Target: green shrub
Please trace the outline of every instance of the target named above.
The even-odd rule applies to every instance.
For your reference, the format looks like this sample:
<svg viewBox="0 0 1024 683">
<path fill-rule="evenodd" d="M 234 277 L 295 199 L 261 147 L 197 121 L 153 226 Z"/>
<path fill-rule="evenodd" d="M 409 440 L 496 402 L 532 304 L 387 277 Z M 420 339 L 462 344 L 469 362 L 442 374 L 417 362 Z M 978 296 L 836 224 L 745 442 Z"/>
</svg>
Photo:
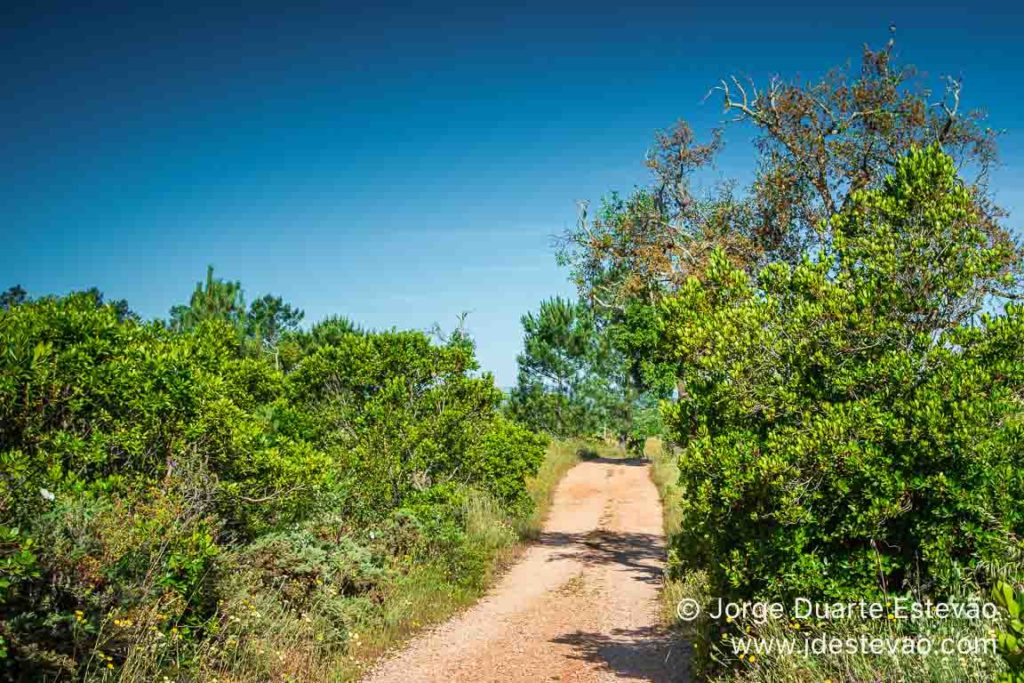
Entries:
<svg viewBox="0 0 1024 683">
<path fill-rule="evenodd" d="M 511 539 L 509 517 L 527 511 L 526 478 L 536 472 L 545 441 L 499 417 L 500 394 L 489 375 L 478 375 L 472 342 L 460 333 L 439 344 L 420 332 L 365 333 L 335 321 L 308 334 L 291 329 L 284 363 L 274 334 L 254 346 L 232 319 L 234 304 L 221 311 L 213 296 L 203 314 L 171 329 L 161 323 L 143 323 L 87 293 L 18 303 L 0 310 L 0 661 L 0 677 L 86 679 L 118 673 L 129 679 L 193 678 L 221 668 L 259 679 L 296 671 L 322 679 L 347 647 L 350 625 L 375 612 L 417 562 L 430 562 L 432 575 L 469 594 L 483 583 L 496 552 Z M 264 652 L 274 638 L 294 656 L 293 668 Z M 210 276 L 206 288 L 212 295 L 223 288 Z M 241 296 L 236 286 L 226 288 L 233 302 Z"/>
<path fill-rule="evenodd" d="M 338 448 L 347 452 L 359 485 L 353 488 L 352 514 L 377 520 L 399 505 L 413 491 L 463 476 L 471 469 L 465 460 L 473 445 L 495 417 L 501 395 L 490 376 L 476 377 L 471 374 L 477 368 L 471 343 L 461 337 L 439 346 L 419 332 L 389 332 L 365 335 L 341 335 L 336 345 L 319 347 L 287 378 L 294 403 L 310 413 L 319 426 L 316 437 L 324 448 Z"/>
<path fill-rule="evenodd" d="M 1019 596 L 1014 593 L 1013 587 L 1001 582 L 993 588 L 992 595 L 994 601 L 1004 612 L 1007 623 L 1005 630 L 998 635 L 998 641 L 999 651 L 1009 670 L 998 678 L 1000 683 L 1022 683 L 1024 679 L 1024 627 Z"/>
<path fill-rule="evenodd" d="M 495 420 L 470 451 L 467 463 L 470 469 L 472 480 L 510 508 L 528 512 L 531 502 L 526 487 L 526 479 L 536 475 L 545 455 L 548 439 L 532 432 L 519 424 L 500 418 Z"/>
<path fill-rule="evenodd" d="M 1022 427 L 1020 397 L 1024 381 L 1024 308 L 1009 303 L 1000 314 L 979 312 L 989 293 L 1008 284 L 1014 246 L 987 238 L 971 195 L 958 181 L 950 158 L 933 148 L 908 154 L 880 189 L 857 192 L 843 214 L 834 218 L 832 243 L 795 266 L 768 264 L 754 280 L 716 254 L 704 283 L 693 279 L 662 306 L 666 358 L 675 359 L 683 389 L 679 401 L 667 407 L 665 416 L 681 446 L 682 521 L 675 547 L 684 569 L 707 569 L 713 592 L 728 597 L 867 599 L 914 589 L 942 597 L 951 593 L 968 573 L 1001 561 L 1024 531 L 1024 471 L 1019 466 Z"/>
</svg>

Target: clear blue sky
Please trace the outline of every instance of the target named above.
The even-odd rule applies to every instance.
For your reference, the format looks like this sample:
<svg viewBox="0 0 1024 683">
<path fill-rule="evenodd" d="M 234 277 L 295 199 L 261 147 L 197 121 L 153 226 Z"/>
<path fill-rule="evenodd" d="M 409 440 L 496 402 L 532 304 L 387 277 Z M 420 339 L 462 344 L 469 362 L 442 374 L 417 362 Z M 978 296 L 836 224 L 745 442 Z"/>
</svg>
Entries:
<svg viewBox="0 0 1024 683">
<path fill-rule="evenodd" d="M 428 328 L 434 321 L 450 327 L 465 310 L 483 363 L 503 386 L 514 383 L 520 315 L 548 295 L 572 292 L 552 255 L 550 239 L 575 220 L 575 203 L 645 181 L 642 159 L 655 131 L 684 116 L 702 130 L 721 119 L 719 104 L 700 100 L 719 77 L 732 73 L 812 75 L 856 55 L 865 40 L 881 46 L 895 21 L 900 54 L 932 74 L 963 75 L 965 106 L 989 109 L 992 126 L 1006 130 L 996 196 L 1012 209 L 1024 208 L 1019 180 L 1024 166 L 1024 100 L 1019 93 L 1022 10 L 995 3 L 755 3 L 565 3 L 531 1 L 498 7 L 488 3 L 410 4 L 174 3 L 158 10 L 143 4 L 25 3 L 7 8 L 0 20 L 0 203 L 0 288 L 20 282 L 34 296 L 96 286 L 148 317 L 164 316 L 171 305 L 184 301 L 210 262 L 221 276 L 242 281 L 250 298 L 272 291 L 306 310 L 308 320 L 341 313 L 371 327 Z M 719 167 L 723 176 L 745 173 L 752 158 L 739 129 Z"/>
</svg>

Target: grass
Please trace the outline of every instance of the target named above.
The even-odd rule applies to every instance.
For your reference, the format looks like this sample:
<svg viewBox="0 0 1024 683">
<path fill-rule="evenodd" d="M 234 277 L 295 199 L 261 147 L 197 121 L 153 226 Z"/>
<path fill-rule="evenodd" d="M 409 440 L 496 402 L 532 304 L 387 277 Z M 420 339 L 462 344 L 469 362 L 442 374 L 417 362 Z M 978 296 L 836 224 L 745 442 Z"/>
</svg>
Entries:
<svg viewBox="0 0 1024 683">
<path fill-rule="evenodd" d="M 663 506 L 663 530 L 671 546 L 671 538 L 680 531 L 681 517 L 680 503 L 682 492 L 678 484 L 679 472 L 676 459 L 659 438 L 650 438 L 645 445 L 645 453 L 651 462 L 651 478 L 658 491 Z M 667 625 L 677 626 L 676 606 L 682 599 L 699 595 L 703 579 L 702 575 L 683 579 L 666 576 L 662 592 L 663 619 Z M 672 562 L 672 554 L 670 549 L 670 566 Z"/>
<path fill-rule="evenodd" d="M 223 594 L 233 596 L 218 607 L 217 631 L 199 644 L 200 652 L 188 651 L 183 643 L 170 642 L 155 631 L 117 673 L 101 670 L 94 680 L 163 681 L 195 680 L 207 683 L 239 683 L 252 680 L 283 682 L 360 680 L 378 659 L 427 627 L 444 622 L 479 599 L 501 571 L 515 560 L 524 543 L 537 538 L 551 506 L 555 488 L 568 471 L 583 459 L 628 457 L 616 443 L 578 440 L 552 440 L 538 474 L 526 482 L 534 506 L 528 515 L 513 519 L 487 495 L 470 495 L 464 508 L 468 553 L 482 564 L 482 571 L 471 572 L 475 579 L 464 584 L 455 579 L 443 556 L 435 563 L 415 564 L 396 574 L 370 595 L 343 597 L 333 585 L 312 586 L 303 612 L 283 601 L 277 591 L 260 586 L 257 576 L 242 572 L 223 577 Z M 668 460 L 654 459 L 654 473 L 671 489 L 675 476 Z M 167 669 L 167 662 L 180 657 L 183 664 L 180 678 Z M 202 662 L 198 671 L 187 666 L 187 662 Z"/>
<path fill-rule="evenodd" d="M 552 440 L 538 474 L 526 482 L 534 506 L 527 516 L 514 519 L 486 495 L 469 496 L 464 510 L 469 555 L 483 563 L 482 577 L 465 584 L 454 581 L 442 557 L 437 564 L 416 564 L 387 583 L 385 588 L 363 600 L 351 600 L 352 610 L 343 615 L 331 615 L 330 603 L 338 594 L 332 585 L 314 588 L 313 602 L 321 601 L 326 610 L 311 609 L 308 614 L 298 614 L 264 591 L 252 590 L 255 580 L 245 575 L 229 577 L 236 598 L 221 607 L 223 628 L 217 637 L 204 644 L 200 660 L 219 663 L 199 671 L 197 681 L 231 683 L 254 680 L 275 681 L 356 681 L 381 657 L 427 627 L 443 622 L 479 599 L 501 571 L 513 562 L 525 542 L 538 537 L 559 480 L 580 460 L 591 455 L 614 456 L 617 450 L 610 446 L 579 441 Z M 155 680 L 143 660 L 121 672 L 121 680 Z M 337 631 L 321 621 L 332 616 L 343 621 L 347 629 L 344 642 L 327 642 L 324 635 Z M 132 669 L 137 675 L 124 676 Z"/>
<path fill-rule="evenodd" d="M 679 532 L 681 517 L 679 502 L 682 494 L 678 484 L 679 472 L 675 457 L 669 453 L 660 439 L 656 438 L 649 438 L 645 446 L 645 453 L 652 463 L 651 476 L 662 500 L 664 517 L 664 530 L 666 537 L 670 537 Z"/>
<path fill-rule="evenodd" d="M 509 520 L 497 505 L 483 496 L 472 498 L 467 505 L 467 529 L 473 544 L 490 557 L 484 582 L 474 586 L 456 587 L 428 568 L 410 573 L 383 600 L 384 609 L 383 617 L 368 629 L 359 646 L 353 649 L 352 660 L 343 663 L 344 675 L 339 680 L 354 680 L 379 658 L 427 626 L 441 623 L 478 600 L 501 571 L 512 563 L 522 547 L 522 542 L 537 538 L 550 507 L 557 484 L 568 471 L 580 461 L 584 443 L 576 441 L 553 440 L 549 446 L 544 460 L 536 476 L 527 480 L 527 489 L 533 502 L 532 512 L 524 518 Z"/>
</svg>

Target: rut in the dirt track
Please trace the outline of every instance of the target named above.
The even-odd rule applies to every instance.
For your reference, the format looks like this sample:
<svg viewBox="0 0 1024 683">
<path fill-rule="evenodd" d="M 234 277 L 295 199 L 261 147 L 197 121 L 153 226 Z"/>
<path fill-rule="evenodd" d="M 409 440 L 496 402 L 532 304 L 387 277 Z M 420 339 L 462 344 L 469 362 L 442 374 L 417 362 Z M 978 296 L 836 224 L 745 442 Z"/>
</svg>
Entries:
<svg viewBox="0 0 1024 683">
<path fill-rule="evenodd" d="M 571 470 L 557 488 L 549 517 L 541 536 L 483 600 L 462 615 L 412 641 L 408 647 L 378 667 L 366 680 L 375 683 L 510 681 L 686 681 L 686 656 L 661 627 L 659 599 L 664 551 L 661 504 L 645 463 L 605 459 L 582 462 Z"/>
</svg>

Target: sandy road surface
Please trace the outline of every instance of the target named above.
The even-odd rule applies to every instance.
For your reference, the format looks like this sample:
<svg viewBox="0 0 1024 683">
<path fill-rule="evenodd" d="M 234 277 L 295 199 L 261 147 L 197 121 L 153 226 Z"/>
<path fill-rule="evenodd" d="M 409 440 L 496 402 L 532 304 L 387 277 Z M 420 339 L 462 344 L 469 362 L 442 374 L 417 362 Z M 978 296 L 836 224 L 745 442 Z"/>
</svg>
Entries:
<svg viewBox="0 0 1024 683">
<path fill-rule="evenodd" d="M 483 600 L 457 618 L 413 640 L 408 647 L 378 667 L 366 680 L 371 683 L 514 681 L 686 681 L 685 657 L 679 645 L 674 645 L 659 626 L 659 591 L 664 550 L 660 501 L 645 466 L 635 461 L 597 460 L 577 464 L 559 484 L 544 532 Z"/>
</svg>

